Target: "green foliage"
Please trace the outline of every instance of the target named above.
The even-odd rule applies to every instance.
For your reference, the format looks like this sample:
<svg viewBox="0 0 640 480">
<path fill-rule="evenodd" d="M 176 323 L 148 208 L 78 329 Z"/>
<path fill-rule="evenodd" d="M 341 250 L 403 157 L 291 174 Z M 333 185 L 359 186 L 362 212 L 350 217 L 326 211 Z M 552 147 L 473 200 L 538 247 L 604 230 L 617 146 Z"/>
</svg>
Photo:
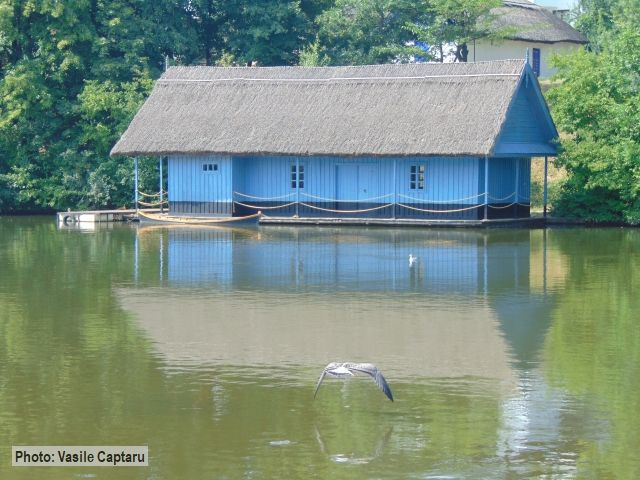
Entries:
<svg viewBox="0 0 640 480">
<path fill-rule="evenodd" d="M 534 210 L 542 211 L 544 206 L 544 186 L 542 182 L 532 180 L 531 184 L 530 197 L 531 208 Z M 548 182 L 547 189 L 547 202 L 548 208 L 553 208 L 558 201 L 563 183 L 564 181 L 560 180 L 555 182 Z"/>
<path fill-rule="evenodd" d="M 427 3 L 422 0 L 337 0 L 334 6 L 319 15 L 316 21 L 318 25 L 318 36 L 320 44 L 320 55 L 327 57 L 330 64 L 339 65 L 375 64 L 406 59 L 411 51 L 406 48 L 407 43 L 415 39 L 415 35 L 406 26 L 411 22 L 426 21 Z"/>
<path fill-rule="evenodd" d="M 318 39 L 300 51 L 299 60 L 299 65 L 304 66 L 310 67 L 317 66 L 324 66 L 328 65 L 330 61 L 329 57 L 321 52 L 321 47 Z"/>
<path fill-rule="evenodd" d="M 197 51 L 195 58 L 201 59 L 205 65 L 214 65 L 214 59 L 224 55 L 225 42 L 224 37 L 226 32 L 225 27 L 229 21 L 228 11 L 224 7 L 224 1 L 214 0 L 193 0 L 185 2 L 185 9 L 188 15 L 188 28 L 196 38 L 193 44 Z M 187 56 L 186 63 L 190 63 L 194 58 Z"/>
<path fill-rule="evenodd" d="M 311 24 L 308 18 L 301 9 L 299 0 L 282 1 L 278 0 L 265 0 L 258 2 L 247 0 L 235 0 L 226 2 L 224 6 L 234 12 L 233 24 L 228 39 L 228 46 L 235 57 L 243 63 L 249 64 L 255 62 L 259 65 L 292 65 L 298 63 L 298 51 L 302 45 L 306 43 L 310 33 Z"/>
<path fill-rule="evenodd" d="M 558 159 L 558 164 L 566 169 L 570 176 L 564 185 L 556 210 L 558 214 L 578 217 L 593 221 L 640 223 L 640 35 L 634 25 L 621 25 L 616 31 L 608 34 L 609 40 L 600 53 L 580 51 L 570 56 L 555 58 L 555 64 L 559 70 L 558 77 L 563 81 L 547 93 L 557 126 L 570 135 L 562 140 L 562 152 Z"/>
<path fill-rule="evenodd" d="M 589 50 L 599 52 L 606 46 L 610 39 L 610 34 L 618 29 L 621 24 L 637 25 L 640 24 L 640 7 L 637 0 L 580 0 L 575 8 L 573 13 L 576 18 L 575 23 L 575 27 L 587 36 L 589 43 Z"/>
<path fill-rule="evenodd" d="M 424 23 L 415 20 L 410 23 L 409 27 L 419 40 L 437 48 L 436 60 L 443 61 L 445 57 L 444 46 L 448 44 L 455 46 L 454 55 L 455 61 L 466 62 L 468 51 L 467 44 L 475 39 L 482 37 L 489 37 L 496 38 L 502 35 L 502 30 L 491 29 L 491 24 L 494 18 L 489 11 L 502 5 L 502 0 L 433 0 L 430 5 L 429 10 L 431 14 L 428 22 Z"/>
<path fill-rule="evenodd" d="M 64 209 L 68 207 L 113 206 L 132 196 L 124 178 L 131 178 L 130 167 L 110 168 L 109 150 L 149 92 L 152 78 L 159 74 L 164 62 L 164 54 L 175 56 L 190 54 L 190 37 L 181 30 L 187 18 L 173 1 L 146 2 L 141 0 L 99 2 L 84 0 L 64 2 L 26 2 L 15 0 L 0 0 L 0 98 L 0 211 Z M 120 175 L 109 178 L 100 172 Z"/>
<path fill-rule="evenodd" d="M 617 0 L 581 0 L 576 7 L 576 18 L 575 27 L 588 37 L 590 44 L 591 50 L 600 50 L 601 44 L 601 37 L 613 28 L 614 24 L 613 17 L 613 8 Z"/>
</svg>

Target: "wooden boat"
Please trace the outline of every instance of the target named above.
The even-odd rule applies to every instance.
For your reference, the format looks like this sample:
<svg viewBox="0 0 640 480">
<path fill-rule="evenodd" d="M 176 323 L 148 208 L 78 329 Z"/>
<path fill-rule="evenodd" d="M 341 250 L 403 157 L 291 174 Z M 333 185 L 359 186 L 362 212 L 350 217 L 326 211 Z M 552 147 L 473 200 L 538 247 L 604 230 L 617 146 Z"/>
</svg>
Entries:
<svg viewBox="0 0 640 480">
<path fill-rule="evenodd" d="M 172 225 L 231 225 L 257 223 L 262 215 L 262 212 L 258 211 L 257 213 L 241 217 L 207 217 L 179 216 L 159 213 L 155 213 L 139 210 L 138 215 L 141 222 Z"/>
</svg>

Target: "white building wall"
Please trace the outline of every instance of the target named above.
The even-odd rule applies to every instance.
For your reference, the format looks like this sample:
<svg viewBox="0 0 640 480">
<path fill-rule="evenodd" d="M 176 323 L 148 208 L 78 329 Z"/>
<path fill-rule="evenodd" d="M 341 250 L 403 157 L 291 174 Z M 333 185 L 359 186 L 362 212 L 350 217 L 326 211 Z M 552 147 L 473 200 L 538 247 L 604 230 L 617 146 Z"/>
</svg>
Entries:
<svg viewBox="0 0 640 480">
<path fill-rule="evenodd" d="M 550 58 L 553 53 L 568 53 L 584 47 L 582 45 L 568 42 L 559 42 L 551 44 L 511 40 L 503 40 L 491 42 L 487 40 L 477 40 L 468 44 L 469 48 L 468 61 L 483 61 L 525 58 L 527 49 L 529 49 L 529 63 L 532 64 L 533 48 L 539 48 L 541 61 L 540 70 L 540 78 L 547 78 L 556 73 L 556 69 L 552 68 L 550 64 Z"/>
</svg>

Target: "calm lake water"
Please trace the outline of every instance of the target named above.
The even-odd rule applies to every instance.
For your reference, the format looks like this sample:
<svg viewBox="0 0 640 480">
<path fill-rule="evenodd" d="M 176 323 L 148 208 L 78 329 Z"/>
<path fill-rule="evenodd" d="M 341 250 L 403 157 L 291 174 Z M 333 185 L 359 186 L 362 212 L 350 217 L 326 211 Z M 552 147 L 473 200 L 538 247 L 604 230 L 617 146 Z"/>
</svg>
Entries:
<svg viewBox="0 0 640 480">
<path fill-rule="evenodd" d="M 58 229 L 51 218 L 0 218 L 0 479 L 132 478 L 137 479 L 263 478 L 500 479 L 543 478 L 640 479 L 640 230 L 626 229 L 474 230 L 414 230 L 263 227 L 245 230 L 111 226 L 92 230 Z M 150 465 L 145 468 L 11 468 L 11 445 L 149 445 Z M 381 367 L 397 399 L 392 404 L 368 378 L 326 379 L 315 400 L 312 393 L 324 364 L 335 360 L 370 361 Z M 419 258 L 410 268 L 409 254 Z"/>
</svg>

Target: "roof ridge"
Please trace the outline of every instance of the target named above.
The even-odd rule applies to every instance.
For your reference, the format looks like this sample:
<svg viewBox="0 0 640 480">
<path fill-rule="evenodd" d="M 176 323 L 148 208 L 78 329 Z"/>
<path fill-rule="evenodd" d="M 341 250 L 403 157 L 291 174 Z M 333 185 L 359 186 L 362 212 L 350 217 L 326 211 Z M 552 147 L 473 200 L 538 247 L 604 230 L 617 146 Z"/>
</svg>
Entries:
<svg viewBox="0 0 640 480">
<path fill-rule="evenodd" d="M 376 80 L 417 80 L 433 78 L 445 78 L 488 77 L 521 76 L 522 72 L 518 73 L 490 73 L 468 74 L 453 74 L 414 76 L 393 76 L 371 77 L 338 77 L 316 78 L 262 78 L 236 77 L 201 79 L 161 78 L 157 82 L 197 82 L 218 82 L 241 81 L 276 82 L 322 82 L 345 81 Z"/>
<path fill-rule="evenodd" d="M 487 60 L 472 62 L 436 62 L 414 63 L 392 63 L 376 64 L 354 65 L 316 66 L 286 65 L 278 66 L 259 66 L 255 67 L 243 66 L 224 66 L 202 65 L 173 65 L 168 67 L 168 70 L 177 69 L 225 70 L 275 70 L 279 69 L 286 70 L 302 70 L 306 69 L 311 70 L 315 69 L 319 70 L 346 69 L 373 69 L 386 67 L 399 68 L 414 68 L 417 66 L 430 65 L 437 66 L 464 66 L 486 64 L 492 64 L 516 62 L 524 62 L 524 59 L 516 58 L 509 59 Z"/>
</svg>

